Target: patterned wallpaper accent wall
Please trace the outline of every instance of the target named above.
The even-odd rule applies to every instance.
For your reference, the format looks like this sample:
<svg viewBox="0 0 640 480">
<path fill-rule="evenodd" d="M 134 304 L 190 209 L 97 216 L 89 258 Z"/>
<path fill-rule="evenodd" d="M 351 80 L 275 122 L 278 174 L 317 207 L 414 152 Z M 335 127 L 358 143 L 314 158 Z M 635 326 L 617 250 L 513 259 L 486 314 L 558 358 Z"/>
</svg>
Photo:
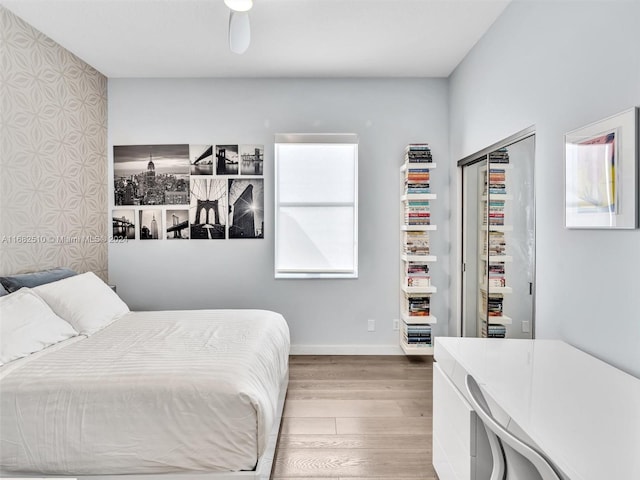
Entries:
<svg viewBox="0 0 640 480">
<path fill-rule="evenodd" d="M 106 77 L 4 8 L 0 6 L 0 274 L 23 272 L 64 265 L 80 272 L 92 271 L 107 280 L 107 81 Z"/>
</svg>

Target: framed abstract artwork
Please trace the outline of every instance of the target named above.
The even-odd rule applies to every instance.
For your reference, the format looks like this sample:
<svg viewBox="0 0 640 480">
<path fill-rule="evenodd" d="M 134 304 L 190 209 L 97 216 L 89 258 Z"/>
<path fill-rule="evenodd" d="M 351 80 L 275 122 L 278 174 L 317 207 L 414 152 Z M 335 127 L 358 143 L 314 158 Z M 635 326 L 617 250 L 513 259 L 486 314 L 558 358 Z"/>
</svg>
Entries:
<svg viewBox="0 0 640 480">
<path fill-rule="evenodd" d="M 634 107 L 621 113 L 569 132 L 565 136 L 565 227 L 570 228 L 595 229 L 633 229 L 638 227 L 638 109 Z"/>
</svg>

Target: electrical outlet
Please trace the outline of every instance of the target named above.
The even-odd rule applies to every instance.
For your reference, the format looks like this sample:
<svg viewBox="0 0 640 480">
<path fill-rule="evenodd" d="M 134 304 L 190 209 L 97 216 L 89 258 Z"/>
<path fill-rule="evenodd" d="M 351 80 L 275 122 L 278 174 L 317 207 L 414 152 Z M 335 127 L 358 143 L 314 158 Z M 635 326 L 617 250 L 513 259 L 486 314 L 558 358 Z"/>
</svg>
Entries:
<svg viewBox="0 0 640 480">
<path fill-rule="evenodd" d="M 393 329 L 394 331 L 398 331 L 399 329 L 399 319 L 393 319 Z"/>
<path fill-rule="evenodd" d="M 522 332 L 525 333 L 529 333 L 530 331 L 529 321 L 524 321 L 523 319 L 522 324 Z"/>
<path fill-rule="evenodd" d="M 368 331 L 371 332 L 375 331 L 375 320 L 373 319 L 369 319 L 368 322 Z"/>
</svg>

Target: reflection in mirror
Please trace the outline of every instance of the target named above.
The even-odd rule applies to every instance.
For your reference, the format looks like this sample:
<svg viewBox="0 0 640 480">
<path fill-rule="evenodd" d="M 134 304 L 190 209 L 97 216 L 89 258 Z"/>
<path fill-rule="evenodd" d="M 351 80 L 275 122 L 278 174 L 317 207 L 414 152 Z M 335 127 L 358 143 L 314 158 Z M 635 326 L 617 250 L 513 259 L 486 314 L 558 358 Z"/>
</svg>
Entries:
<svg viewBox="0 0 640 480">
<path fill-rule="evenodd" d="M 474 337 L 513 338 L 533 338 L 534 329 L 533 306 L 535 247 L 534 202 L 534 160 L 535 136 L 531 134 L 512 143 L 507 142 L 485 153 L 469 157 L 458 164 L 463 167 L 463 212 L 462 335 Z"/>
</svg>

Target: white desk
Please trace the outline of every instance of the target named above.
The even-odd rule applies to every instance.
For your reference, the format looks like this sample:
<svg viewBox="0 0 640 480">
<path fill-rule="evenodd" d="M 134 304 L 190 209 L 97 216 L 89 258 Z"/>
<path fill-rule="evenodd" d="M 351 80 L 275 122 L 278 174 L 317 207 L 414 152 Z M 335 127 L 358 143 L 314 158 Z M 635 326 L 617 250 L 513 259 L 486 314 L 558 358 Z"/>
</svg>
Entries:
<svg viewBox="0 0 640 480">
<path fill-rule="evenodd" d="M 434 356 L 437 361 L 434 368 L 434 465 L 441 479 L 475 479 L 476 456 L 485 455 L 472 439 L 467 453 L 466 439 L 476 435 L 475 416 L 465 408 L 464 378 L 467 372 L 474 377 L 487 397 L 498 420 L 516 433 L 525 433 L 562 471 L 570 480 L 640 480 L 640 380 L 617 369 L 561 341 L 458 338 L 436 338 Z M 451 440 L 448 429 L 450 423 L 464 433 Z M 466 461 L 465 455 L 472 455 L 470 464 L 461 468 L 457 463 Z M 457 387 L 457 392 L 446 392 L 446 386 Z M 468 420 L 454 419 L 451 415 L 468 416 Z M 467 421 L 471 424 L 466 432 Z M 459 407 L 452 405 L 459 401 Z"/>
</svg>

